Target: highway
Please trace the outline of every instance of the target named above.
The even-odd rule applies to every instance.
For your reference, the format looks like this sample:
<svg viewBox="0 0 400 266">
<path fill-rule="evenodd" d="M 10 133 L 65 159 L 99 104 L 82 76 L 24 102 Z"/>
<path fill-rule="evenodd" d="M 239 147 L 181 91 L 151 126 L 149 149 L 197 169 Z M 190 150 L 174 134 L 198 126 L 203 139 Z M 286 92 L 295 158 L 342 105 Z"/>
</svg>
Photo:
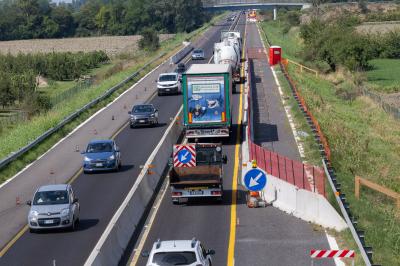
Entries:
<svg viewBox="0 0 400 266">
<path fill-rule="evenodd" d="M 310 264 L 309 250 L 316 247 L 321 248 L 330 248 L 324 232 L 318 231 L 309 224 L 272 207 L 257 209 L 249 209 L 246 204 L 244 189 L 238 182 L 240 178 L 240 160 L 239 149 L 241 142 L 237 125 L 241 119 L 240 114 L 242 101 L 239 94 L 233 94 L 233 113 L 234 133 L 229 142 L 224 144 L 223 149 L 228 158 L 228 162 L 224 167 L 224 196 L 222 204 L 207 200 L 189 201 L 180 205 L 173 205 L 168 188 L 165 193 L 160 193 L 160 202 L 155 204 L 154 219 L 149 219 L 145 231 L 135 245 L 135 249 L 129 261 L 122 264 L 142 266 L 146 264 L 147 259 L 138 255 L 143 251 L 150 251 L 154 242 L 158 240 L 177 240 L 197 238 L 204 244 L 206 248 L 214 249 L 216 253 L 212 258 L 213 265 L 235 265 L 270 266 L 306 265 Z M 258 80 L 251 86 L 263 85 L 278 98 L 266 99 L 268 107 L 264 110 L 273 112 L 259 114 L 269 117 L 270 121 L 278 124 L 276 133 L 278 137 L 274 139 L 275 151 L 292 156 L 293 160 L 299 157 L 293 136 L 284 113 L 272 111 L 271 108 L 284 108 L 277 106 L 281 103 L 276 85 L 270 73 L 267 80 L 262 74 L 262 69 L 256 69 Z M 263 47 L 255 23 L 245 23 L 245 17 L 242 16 L 236 28 L 245 36 L 246 49 Z M 333 265 L 333 261 L 321 261 L 315 262 L 315 265 Z M 271 72 L 268 65 L 264 65 L 263 68 Z"/>
<path fill-rule="evenodd" d="M 172 117 L 174 117 L 182 103 L 180 94 L 175 96 L 153 96 L 149 102 L 155 105 L 160 111 L 160 126 L 153 128 L 145 128 L 131 129 L 125 126 L 114 135 L 115 139 L 121 150 L 123 167 L 119 173 L 102 173 L 86 175 L 80 172 L 73 179 L 72 185 L 81 205 L 80 225 L 75 232 L 53 231 L 32 234 L 25 230 L 19 236 L 15 237 L 12 245 L 8 248 L 0 259 L 0 265 L 82 265 L 89 255 L 116 210 L 135 181 L 141 170 L 139 166 L 143 165 L 159 141 Z M 220 35 L 220 30 L 229 28 L 230 24 L 224 21 L 209 29 L 196 45 L 204 49 L 207 59 L 198 61 L 198 63 L 206 63 L 212 55 L 213 43 L 219 41 Z M 144 87 L 155 86 L 154 80 L 163 69 L 159 69 L 144 79 L 139 86 Z M 224 202 L 224 213 L 228 213 L 230 201 Z M 220 211 L 218 206 L 214 211 L 217 216 Z M 168 71 L 173 71 L 175 66 L 170 66 Z M 233 149 L 229 145 L 226 149 Z M 226 230 L 224 237 L 228 235 Z M 75 156 L 80 156 L 77 152 Z M 227 173 L 230 177 L 232 173 Z"/>
<path fill-rule="evenodd" d="M 224 179 L 223 184 L 224 188 L 223 203 L 218 203 L 208 200 L 192 201 L 178 205 L 173 205 L 168 190 L 163 198 L 155 219 L 142 250 L 150 251 L 153 243 L 158 239 L 164 240 L 179 239 L 192 239 L 194 236 L 204 243 L 206 248 L 214 249 L 217 253 L 213 257 L 213 265 L 227 265 L 228 244 L 229 242 L 231 221 L 230 217 L 232 202 L 232 184 L 234 173 L 234 165 L 238 163 L 238 157 L 235 158 L 235 150 L 238 131 L 238 124 L 239 104 L 240 94 L 233 94 L 233 99 L 232 103 L 233 109 L 233 134 L 230 139 L 230 143 L 224 143 L 223 152 L 228 158 L 228 162 L 224 167 Z M 245 16 L 241 15 L 236 30 L 239 30 L 243 36 L 245 28 Z M 147 259 L 140 257 L 136 265 L 145 265 Z M 245 199 L 242 195 L 236 204 L 245 204 Z"/>
</svg>

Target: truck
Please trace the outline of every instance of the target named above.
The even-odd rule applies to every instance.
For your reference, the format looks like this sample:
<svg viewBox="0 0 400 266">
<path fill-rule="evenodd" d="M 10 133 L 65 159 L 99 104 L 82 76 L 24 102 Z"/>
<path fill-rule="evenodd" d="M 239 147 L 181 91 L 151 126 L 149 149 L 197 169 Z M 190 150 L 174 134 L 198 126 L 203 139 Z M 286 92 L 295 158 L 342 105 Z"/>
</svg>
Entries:
<svg viewBox="0 0 400 266">
<path fill-rule="evenodd" d="M 214 52 L 213 50 L 214 57 L 214 64 L 230 64 L 232 69 L 233 79 L 236 82 L 240 82 L 240 59 L 242 46 L 242 42 L 240 32 L 232 31 L 221 31 L 221 42 L 214 44 Z"/>
<path fill-rule="evenodd" d="M 218 143 L 197 143 L 191 145 L 194 146 L 196 157 L 194 166 L 188 167 L 179 167 L 175 164 L 176 160 L 171 159 L 170 164 L 171 168 L 168 173 L 168 176 L 170 184 L 172 200 L 174 204 L 179 204 L 181 198 L 213 198 L 222 202 L 223 194 L 223 164 L 227 164 L 227 156 L 222 154 L 222 144 Z"/>
<path fill-rule="evenodd" d="M 232 91 L 231 68 L 229 64 L 193 64 L 182 76 L 183 110 L 183 123 L 186 139 L 193 139 L 215 137 L 229 137 L 232 123 Z"/>
</svg>

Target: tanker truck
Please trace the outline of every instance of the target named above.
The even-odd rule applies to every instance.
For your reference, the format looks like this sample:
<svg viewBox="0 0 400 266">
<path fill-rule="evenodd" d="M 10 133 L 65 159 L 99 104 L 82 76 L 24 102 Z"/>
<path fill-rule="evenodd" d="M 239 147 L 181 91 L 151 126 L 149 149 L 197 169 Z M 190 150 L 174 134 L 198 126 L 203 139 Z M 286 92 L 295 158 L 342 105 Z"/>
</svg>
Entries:
<svg viewBox="0 0 400 266">
<path fill-rule="evenodd" d="M 214 64 L 230 64 L 232 71 L 232 75 L 233 80 L 237 83 L 241 81 L 240 74 L 240 65 L 241 43 L 240 32 L 222 32 L 221 35 L 222 41 L 214 44 Z"/>
</svg>

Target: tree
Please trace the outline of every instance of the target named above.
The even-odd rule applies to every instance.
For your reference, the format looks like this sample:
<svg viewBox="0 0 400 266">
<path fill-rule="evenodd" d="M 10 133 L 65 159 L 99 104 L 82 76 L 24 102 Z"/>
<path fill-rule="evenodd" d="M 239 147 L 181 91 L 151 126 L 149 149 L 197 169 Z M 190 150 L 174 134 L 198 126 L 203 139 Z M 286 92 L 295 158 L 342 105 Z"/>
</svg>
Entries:
<svg viewBox="0 0 400 266">
<path fill-rule="evenodd" d="M 145 28 L 142 32 L 142 39 L 140 39 L 139 43 L 139 47 L 142 49 L 147 49 L 153 51 L 158 49 L 159 47 L 159 38 L 156 31 L 154 29 L 150 28 Z"/>
</svg>

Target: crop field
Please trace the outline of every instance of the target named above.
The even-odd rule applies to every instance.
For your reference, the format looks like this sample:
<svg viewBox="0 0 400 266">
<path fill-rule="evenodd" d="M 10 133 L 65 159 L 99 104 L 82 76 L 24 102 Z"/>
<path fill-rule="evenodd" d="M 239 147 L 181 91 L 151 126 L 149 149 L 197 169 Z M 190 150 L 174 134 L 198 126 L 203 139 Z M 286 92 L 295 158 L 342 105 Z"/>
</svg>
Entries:
<svg viewBox="0 0 400 266">
<path fill-rule="evenodd" d="M 13 54 L 24 53 L 40 53 L 63 52 L 77 52 L 81 51 L 86 52 L 101 50 L 106 52 L 110 56 L 118 54 L 137 50 L 138 42 L 142 36 L 139 35 L 134 35 L 130 36 L 112 36 L 90 37 L 74 38 L 52 39 L 16 40 L 18 41 L 0 41 L 0 53 L 6 54 L 9 53 Z M 160 34 L 160 41 L 164 41 L 173 37 L 173 34 Z"/>
<path fill-rule="evenodd" d="M 365 23 L 358 26 L 356 28 L 358 32 L 368 34 L 373 34 L 382 33 L 380 34 L 386 33 L 392 31 L 400 30 L 400 21 L 395 21 L 397 22 L 385 23 L 386 22 L 378 23 Z"/>
</svg>

